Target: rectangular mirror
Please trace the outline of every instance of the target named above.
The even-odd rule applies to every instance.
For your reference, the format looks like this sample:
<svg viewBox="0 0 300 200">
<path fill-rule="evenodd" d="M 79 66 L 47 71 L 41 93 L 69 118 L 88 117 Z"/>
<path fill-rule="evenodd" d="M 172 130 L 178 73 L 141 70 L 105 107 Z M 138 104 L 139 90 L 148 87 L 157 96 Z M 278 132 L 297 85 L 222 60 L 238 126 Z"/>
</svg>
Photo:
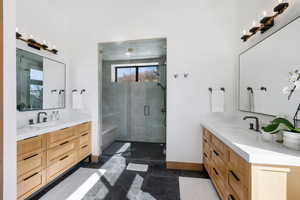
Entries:
<svg viewBox="0 0 300 200">
<path fill-rule="evenodd" d="M 240 55 L 240 62 L 239 105 L 239 109 L 243 111 L 273 115 L 285 114 L 290 116 L 294 114 L 300 102 L 300 91 L 296 91 L 290 100 L 288 100 L 288 95 L 283 94 L 283 88 L 289 85 L 289 72 L 297 69 L 300 70 L 300 39 L 299 35 L 300 25 L 300 18 L 298 18 L 293 21 L 281 29 L 253 47 L 247 50 Z"/>
<path fill-rule="evenodd" d="M 50 109 L 60 109 L 65 107 L 66 68 L 65 64 L 30 52 L 21 49 L 17 49 L 17 109 L 20 111 L 45 110 Z"/>
</svg>

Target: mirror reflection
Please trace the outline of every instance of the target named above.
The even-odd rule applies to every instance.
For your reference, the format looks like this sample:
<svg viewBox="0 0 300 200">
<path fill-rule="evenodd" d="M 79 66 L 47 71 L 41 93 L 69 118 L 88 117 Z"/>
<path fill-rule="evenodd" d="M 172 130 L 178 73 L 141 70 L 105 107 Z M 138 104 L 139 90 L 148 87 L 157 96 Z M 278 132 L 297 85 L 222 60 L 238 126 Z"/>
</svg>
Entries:
<svg viewBox="0 0 300 200">
<path fill-rule="evenodd" d="M 293 115 L 299 105 L 300 93 L 296 92 L 289 101 L 287 95 L 283 93 L 283 88 L 289 85 L 289 73 L 297 69 L 300 70 L 300 62 L 299 49 L 300 40 L 299 36 L 300 24 L 299 18 L 255 46 L 246 51 L 240 55 L 240 93 L 239 98 L 240 106 L 240 110 L 271 115 L 277 115 L 282 114 L 289 115 Z"/>
<path fill-rule="evenodd" d="M 20 111 L 26 111 L 37 110 L 52 109 L 65 108 L 65 64 L 46 58 L 36 54 L 19 49 L 17 49 L 17 109 Z"/>
</svg>

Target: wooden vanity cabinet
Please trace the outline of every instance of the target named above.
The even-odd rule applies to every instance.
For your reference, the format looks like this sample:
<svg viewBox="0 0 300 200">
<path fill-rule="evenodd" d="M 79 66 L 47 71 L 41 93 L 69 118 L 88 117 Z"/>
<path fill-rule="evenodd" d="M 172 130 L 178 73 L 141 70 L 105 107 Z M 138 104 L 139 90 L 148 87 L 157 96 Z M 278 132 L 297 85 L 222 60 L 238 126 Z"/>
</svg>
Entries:
<svg viewBox="0 0 300 200">
<path fill-rule="evenodd" d="M 91 154 L 91 122 L 81 124 L 38 136 L 19 141 L 17 144 L 17 195 L 18 199 L 25 199 L 38 190 L 81 161 Z"/>
<path fill-rule="evenodd" d="M 215 136 L 206 129 L 203 129 L 203 160 L 204 166 L 208 173 L 219 195 L 222 200 L 299 200 L 300 196 L 300 168 L 298 167 L 262 165 L 250 164 L 222 142 L 222 141 Z"/>
</svg>

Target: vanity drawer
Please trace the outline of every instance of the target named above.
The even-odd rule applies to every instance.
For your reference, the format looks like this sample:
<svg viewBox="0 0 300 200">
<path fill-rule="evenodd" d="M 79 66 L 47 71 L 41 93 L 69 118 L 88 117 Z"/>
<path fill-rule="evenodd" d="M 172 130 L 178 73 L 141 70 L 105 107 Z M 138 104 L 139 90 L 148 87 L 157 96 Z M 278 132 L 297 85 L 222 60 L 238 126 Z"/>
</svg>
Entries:
<svg viewBox="0 0 300 200">
<path fill-rule="evenodd" d="M 89 132 L 91 127 L 91 123 L 89 122 L 87 122 L 76 126 L 75 129 L 76 127 L 76 131 L 78 135 L 78 137 L 81 133 L 88 132 Z"/>
<path fill-rule="evenodd" d="M 226 182 L 226 175 L 227 167 L 225 162 L 224 164 L 224 162 L 219 156 L 214 153 L 216 151 L 213 151 L 212 154 L 211 158 L 212 162 L 212 165 L 217 169 L 219 177 L 223 182 Z"/>
<path fill-rule="evenodd" d="M 89 131 L 84 132 L 80 133 L 79 138 L 79 145 L 83 145 L 84 144 L 89 143 L 90 139 L 90 135 Z"/>
<path fill-rule="evenodd" d="M 18 156 L 17 167 L 17 177 L 18 177 L 27 173 L 37 168 L 41 169 L 42 167 L 42 152 L 38 153 L 35 153 L 31 155 L 23 156 L 24 155 Z"/>
<path fill-rule="evenodd" d="M 239 180 L 240 184 L 242 184 L 248 188 L 249 188 L 250 165 L 242 158 L 234 152 L 231 150 L 230 149 L 228 158 L 229 160 L 228 165 L 228 169 L 229 173 L 233 175 L 236 179 L 237 180 Z"/>
<path fill-rule="evenodd" d="M 224 199 L 226 195 L 226 185 L 225 183 L 227 182 L 224 182 L 222 177 L 220 176 L 220 172 L 218 168 L 214 167 L 212 167 L 211 170 L 211 177 L 216 188 L 222 200 L 223 199 Z"/>
<path fill-rule="evenodd" d="M 225 200 L 247 200 L 247 198 L 243 199 L 239 198 L 239 197 L 231 188 L 227 188 Z"/>
<path fill-rule="evenodd" d="M 203 151 L 207 156 L 210 160 L 211 157 L 210 156 L 210 145 L 207 141 L 207 140 L 204 139 L 203 142 Z"/>
<path fill-rule="evenodd" d="M 247 200 L 248 189 L 241 183 L 241 179 L 231 170 L 229 170 L 228 173 L 228 185 L 235 193 L 238 198 L 243 200 Z"/>
<path fill-rule="evenodd" d="M 43 143 L 42 136 L 38 136 L 34 137 L 23 140 L 17 142 L 17 155 L 25 154 L 29 154 L 33 152 L 38 152 L 42 151 Z"/>
<path fill-rule="evenodd" d="M 203 140 L 206 140 L 209 144 L 211 141 L 211 134 L 207 129 L 203 129 Z"/>
<path fill-rule="evenodd" d="M 47 166 L 49 166 L 54 163 L 58 161 L 56 160 L 61 157 L 63 155 L 71 151 L 74 151 L 78 145 L 77 139 L 74 139 L 70 141 L 69 140 L 62 142 L 57 146 L 48 150 L 47 153 Z"/>
<path fill-rule="evenodd" d="M 207 154 L 205 153 L 203 153 L 203 163 L 206 170 L 209 175 L 211 174 L 211 166 L 210 161 L 211 163 L 210 159 L 209 159 Z"/>
<path fill-rule="evenodd" d="M 77 156 L 76 151 L 72 151 L 68 153 L 63 155 L 56 159 L 56 160 L 52 165 L 47 168 L 47 182 L 48 182 L 55 178 L 61 174 L 65 171 L 67 170 L 75 164 L 77 160 Z"/>
<path fill-rule="evenodd" d="M 229 151 L 226 145 L 217 138 L 218 137 L 212 136 L 212 141 L 213 153 L 214 153 L 220 157 L 224 162 L 227 162 L 228 161 L 228 157 Z"/>
<path fill-rule="evenodd" d="M 62 129 L 61 130 L 50 133 L 47 134 L 47 147 L 50 148 L 57 146 L 61 145 L 60 144 L 73 139 L 76 137 L 76 132 L 74 128 L 72 127 L 68 128 Z"/>
<path fill-rule="evenodd" d="M 91 154 L 91 145 L 89 143 L 85 143 L 87 144 L 80 145 L 78 152 L 78 160 L 80 161 Z"/>
<path fill-rule="evenodd" d="M 44 182 L 43 179 L 43 175 L 41 169 L 35 169 L 37 170 L 33 170 L 26 174 L 18 178 L 17 189 L 17 193 L 18 199 L 24 199 L 28 196 L 33 192 L 36 191 L 43 186 Z"/>
</svg>

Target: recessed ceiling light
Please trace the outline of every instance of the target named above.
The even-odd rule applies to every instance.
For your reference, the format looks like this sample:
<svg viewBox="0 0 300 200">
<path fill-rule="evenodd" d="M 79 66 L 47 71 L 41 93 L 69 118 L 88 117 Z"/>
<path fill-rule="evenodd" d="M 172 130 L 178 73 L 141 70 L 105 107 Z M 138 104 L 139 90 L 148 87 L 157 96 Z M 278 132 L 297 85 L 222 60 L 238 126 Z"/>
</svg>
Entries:
<svg viewBox="0 0 300 200">
<path fill-rule="evenodd" d="M 130 56 L 132 54 L 133 50 L 133 48 L 128 48 L 127 53 L 126 51 L 125 55 Z"/>
</svg>

